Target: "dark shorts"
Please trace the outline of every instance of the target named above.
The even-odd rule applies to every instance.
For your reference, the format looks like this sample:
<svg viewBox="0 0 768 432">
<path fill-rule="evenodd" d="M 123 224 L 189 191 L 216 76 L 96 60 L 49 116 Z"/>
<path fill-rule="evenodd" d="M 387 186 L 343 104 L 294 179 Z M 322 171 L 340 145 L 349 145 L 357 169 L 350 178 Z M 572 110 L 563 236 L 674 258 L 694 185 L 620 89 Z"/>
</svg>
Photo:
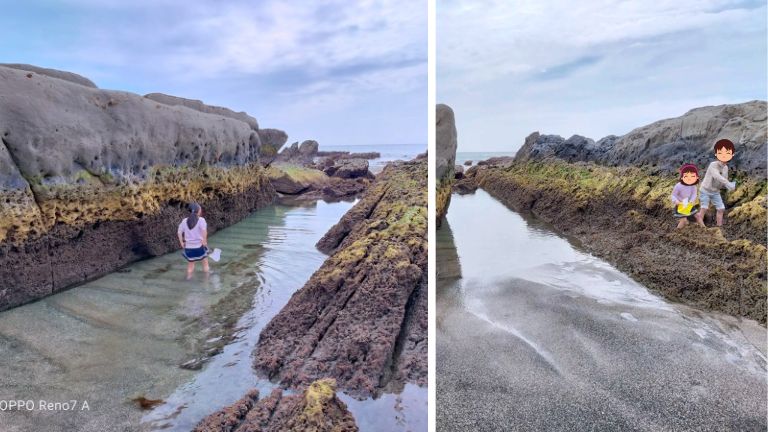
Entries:
<svg viewBox="0 0 768 432">
<path fill-rule="evenodd" d="M 200 246 L 202 247 L 190 249 L 186 247 L 182 253 L 182 255 L 190 262 L 199 261 L 207 257 L 208 249 L 204 246 Z"/>
</svg>

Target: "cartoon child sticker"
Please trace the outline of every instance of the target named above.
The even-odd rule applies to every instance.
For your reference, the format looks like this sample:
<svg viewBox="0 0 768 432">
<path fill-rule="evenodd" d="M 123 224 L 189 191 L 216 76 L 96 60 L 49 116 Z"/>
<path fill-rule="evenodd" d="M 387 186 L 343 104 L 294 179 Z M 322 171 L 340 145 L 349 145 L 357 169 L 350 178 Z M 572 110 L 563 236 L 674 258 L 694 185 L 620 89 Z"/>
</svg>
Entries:
<svg viewBox="0 0 768 432">
<path fill-rule="evenodd" d="M 696 166 L 692 164 L 684 164 L 680 169 L 680 180 L 674 187 L 671 195 L 671 199 L 676 208 L 675 217 L 680 218 L 677 227 L 681 228 L 687 225 L 688 221 L 686 217 L 696 214 L 697 210 L 693 208 L 695 202 L 697 197 L 697 188 L 696 186 L 699 182 L 699 175 Z"/>
<path fill-rule="evenodd" d="M 719 228 L 723 225 L 723 218 L 725 207 L 720 191 L 722 189 L 734 190 L 737 184 L 728 180 L 728 167 L 727 163 L 732 159 L 735 153 L 734 143 L 727 139 L 719 139 L 714 146 L 714 150 L 717 160 L 710 163 L 705 174 L 700 186 L 700 197 L 701 209 L 696 216 L 697 222 L 700 226 L 705 226 L 703 219 L 705 214 L 708 209 L 711 202 L 716 207 L 716 223 Z"/>
</svg>

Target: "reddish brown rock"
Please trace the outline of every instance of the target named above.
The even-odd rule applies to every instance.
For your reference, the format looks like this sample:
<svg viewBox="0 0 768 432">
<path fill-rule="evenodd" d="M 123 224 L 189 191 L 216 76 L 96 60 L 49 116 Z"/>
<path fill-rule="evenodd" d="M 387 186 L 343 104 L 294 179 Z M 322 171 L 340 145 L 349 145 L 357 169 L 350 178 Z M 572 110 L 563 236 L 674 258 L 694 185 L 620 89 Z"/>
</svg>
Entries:
<svg viewBox="0 0 768 432">
<path fill-rule="evenodd" d="M 280 388 L 273 390 L 269 397 L 259 400 L 259 390 L 252 390 L 237 402 L 210 415 L 201 421 L 193 432 L 268 432 L 291 431 L 340 432 L 354 432 L 359 431 L 346 405 L 335 396 L 335 380 L 325 379 L 314 382 L 299 395 L 285 396 Z"/>
</svg>

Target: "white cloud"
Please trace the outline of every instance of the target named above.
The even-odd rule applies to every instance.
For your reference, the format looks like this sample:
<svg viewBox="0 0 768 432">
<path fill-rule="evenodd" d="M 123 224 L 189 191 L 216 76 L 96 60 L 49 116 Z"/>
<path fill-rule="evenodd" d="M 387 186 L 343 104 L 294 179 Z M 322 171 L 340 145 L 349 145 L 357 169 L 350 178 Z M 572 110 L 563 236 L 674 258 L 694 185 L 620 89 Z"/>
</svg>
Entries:
<svg viewBox="0 0 768 432">
<path fill-rule="evenodd" d="M 453 0 L 437 2 L 437 64 L 439 100 L 454 107 L 459 125 L 464 121 L 465 149 L 516 149 L 529 132 L 592 134 L 595 139 L 609 133 L 624 133 L 633 127 L 671 115 L 679 115 L 696 105 L 684 106 L 693 103 L 727 103 L 765 96 L 765 3 L 733 0 L 666 0 L 651 2 L 604 0 L 577 2 L 561 0 L 491 0 L 475 2 Z"/>
<path fill-rule="evenodd" d="M 334 75 L 337 70 L 367 65 L 372 69 L 380 68 L 395 81 L 412 75 L 407 68 L 389 67 L 404 59 L 420 59 L 426 63 L 426 5 L 419 2 L 373 1 L 351 2 L 336 0 L 301 2 L 264 1 L 194 2 L 108 2 L 104 4 L 90 0 L 69 0 L 74 4 L 88 5 L 91 16 L 122 14 L 134 18 L 122 25 L 104 26 L 84 26 L 80 40 L 81 46 L 76 55 L 91 62 L 98 61 L 112 67 L 128 67 L 139 57 L 158 73 L 171 74 L 188 81 L 229 76 L 278 74 L 284 71 L 304 73 L 306 85 L 313 85 L 312 80 L 322 80 Z M 361 70 L 356 72 L 364 76 L 369 71 Z"/>
</svg>

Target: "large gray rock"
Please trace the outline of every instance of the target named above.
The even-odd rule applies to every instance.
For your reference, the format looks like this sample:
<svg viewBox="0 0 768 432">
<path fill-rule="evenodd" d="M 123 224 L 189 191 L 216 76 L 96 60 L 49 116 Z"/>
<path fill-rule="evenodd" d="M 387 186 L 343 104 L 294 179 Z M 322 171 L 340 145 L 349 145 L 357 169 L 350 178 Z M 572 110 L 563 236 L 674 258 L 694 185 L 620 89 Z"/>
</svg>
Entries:
<svg viewBox="0 0 768 432">
<path fill-rule="evenodd" d="M 71 82 L 96 89 L 98 87 L 89 79 L 77 74 L 70 72 L 47 68 L 44 68 L 32 65 L 24 64 L 12 64 L 0 63 L 0 66 L 31 72 Z"/>
<path fill-rule="evenodd" d="M 766 176 L 766 161 L 768 121 L 766 113 L 767 105 L 765 101 L 752 101 L 743 104 L 712 106 L 693 109 L 680 117 L 662 120 L 635 129 L 623 136 L 608 136 L 595 143 L 590 139 L 576 135 L 567 140 L 555 135 L 540 135 L 537 131 L 528 136 L 516 156 L 515 161 L 539 160 L 553 157 L 569 161 L 591 161 L 609 166 L 628 165 L 653 167 L 661 171 L 674 172 L 684 163 L 694 163 L 703 169 L 713 160 L 713 145 L 718 139 L 727 138 L 735 143 L 736 151 L 733 161 L 729 163 L 733 170 L 739 170 L 753 176 Z"/>
<path fill-rule="evenodd" d="M 236 112 L 228 108 L 216 106 L 208 105 L 199 100 L 185 98 L 159 93 L 151 93 L 144 96 L 148 99 L 168 105 L 175 106 L 184 106 L 201 112 L 225 117 L 242 121 L 248 124 L 252 130 L 259 131 L 259 126 L 257 120 L 244 112 Z"/>
<path fill-rule="evenodd" d="M 150 167 L 161 164 L 208 164 L 212 165 L 243 164 L 257 160 L 259 140 L 257 134 L 244 122 L 226 117 L 208 114 L 181 106 L 169 106 L 131 93 L 97 89 L 42 75 L 27 76 L 27 72 L 0 66 L 0 134 L 22 177 L 46 183 L 66 182 L 85 171 L 90 175 L 117 181 L 145 177 Z M 15 181 L 7 178 L 0 182 Z"/>
<path fill-rule="evenodd" d="M 751 175 L 764 176 L 766 172 L 766 150 L 768 123 L 766 114 L 768 106 L 765 101 L 753 101 L 742 104 L 711 106 L 692 109 L 680 117 L 658 121 L 633 130 L 615 141 L 612 147 L 599 161 L 608 165 L 651 165 L 667 171 L 675 171 L 684 163 L 689 162 L 704 167 L 713 160 L 713 145 L 718 139 L 727 138 L 734 142 L 736 151 L 733 161 L 729 163 L 732 169 L 745 171 Z"/>
<path fill-rule="evenodd" d="M 369 162 L 365 159 L 341 159 L 334 162 L 334 164 L 330 167 L 325 168 L 324 172 L 330 176 L 345 179 L 349 179 L 353 178 L 366 177 L 369 175 Z"/>
<path fill-rule="evenodd" d="M 457 145 L 457 135 L 453 110 L 448 106 L 444 104 L 438 104 L 436 115 L 436 177 L 438 180 L 452 177 L 455 164 L 455 160 Z"/>
<path fill-rule="evenodd" d="M 317 155 L 319 147 L 318 141 L 312 140 L 304 140 L 300 145 L 298 150 L 302 157 L 308 158 L 312 158 Z"/>
<path fill-rule="evenodd" d="M 277 129 L 259 129 L 258 133 L 261 143 L 259 155 L 261 163 L 266 166 L 276 159 L 279 151 L 287 141 L 288 135 L 284 131 Z"/>
<path fill-rule="evenodd" d="M 550 157 L 556 157 L 571 162 L 583 161 L 596 159 L 604 153 L 598 145 L 591 139 L 578 135 L 574 135 L 567 140 L 557 135 L 541 135 L 536 131 L 527 137 L 523 145 L 516 155 L 516 160 L 520 161 L 537 160 L 544 159 Z"/>
</svg>

